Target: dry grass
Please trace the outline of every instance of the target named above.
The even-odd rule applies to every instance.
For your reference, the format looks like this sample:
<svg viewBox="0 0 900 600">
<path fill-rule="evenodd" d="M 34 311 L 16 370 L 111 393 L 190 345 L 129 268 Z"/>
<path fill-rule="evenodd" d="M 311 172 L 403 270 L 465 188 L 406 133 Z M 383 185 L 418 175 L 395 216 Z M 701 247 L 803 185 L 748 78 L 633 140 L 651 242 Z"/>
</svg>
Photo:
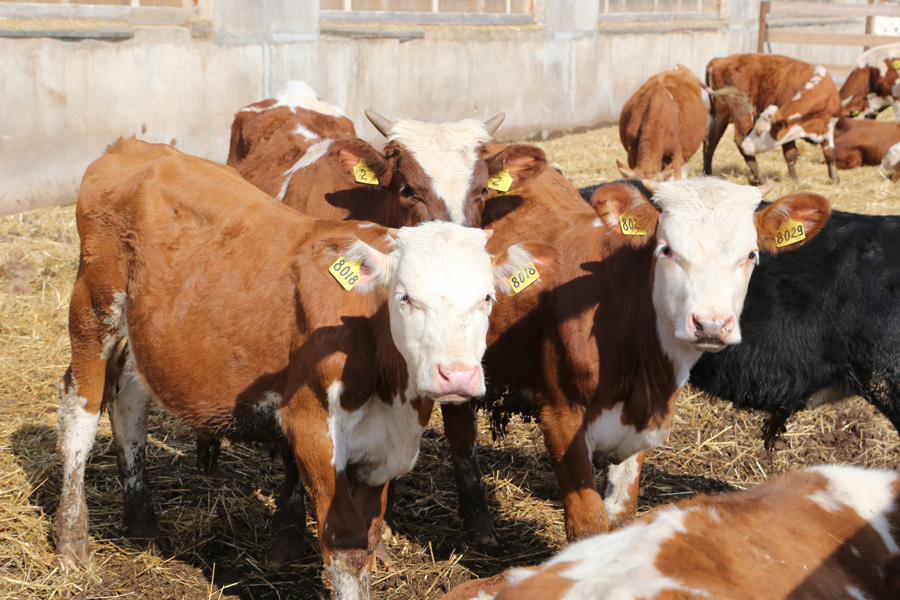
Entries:
<svg viewBox="0 0 900 600">
<path fill-rule="evenodd" d="M 152 413 L 149 471 L 163 527 L 174 546 L 166 557 L 139 550 L 122 537 L 120 489 L 108 421 L 103 418 L 86 480 L 94 554 L 91 572 L 65 576 L 55 569 L 49 532 L 59 487 L 55 434 L 56 386 L 68 362 L 67 305 L 79 253 L 72 206 L 0 217 L 0 266 L 13 262 L 19 277 L 0 280 L 0 599 L 62 599 L 82 592 L 85 598 L 317 598 L 325 587 L 316 553 L 303 564 L 275 572 L 261 564 L 269 537 L 266 530 L 281 472 L 280 463 L 255 446 L 226 446 L 218 472 L 207 478 L 196 472 L 192 431 L 160 412 Z M 481 462 L 503 547 L 487 553 L 467 545 L 456 514 L 456 501 L 441 425 L 438 418 L 424 440 L 417 470 L 401 479 L 395 508 L 397 527 L 388 547 L 396 560 L 395 570 L 378 572 L 374 579 L 379 598 L 433 598 L 468 578 L 496 573 L 507 566 L 538 562 L 563 545 L 562 511 L 537 427 L 514 420 L 507 437 L 492 443 L 485 419 L 480 423 Z M 789 422 L 785 448 L 766 454 L 758 437 L 762 422 L 759 415 L 734 411 L 728 404 L 686 390 L 680 401 L 674 429 L 662 447 L 651 453 L 643 478 L 641 512 L 699 490 L 711 491 L 754 484 L 773 473 L 818 462 L 841 462 L 872 466 L 892 466 L 898 462 L 897 434 L 886 420 L 860 400 L 805 413 Z M 779 152 L 760 157 L 762 170 L 777 186 L 772 198 L 800 188 L 823 193 L 839 208 L 878 214 L 900 213 L 897 190 L 872 167 L 841 173 L 842 184 L 829 184 L 819 149 L 802 144 L 799 168 L 802 184 L 791 184 Z M 539 144 L 577 186 L 618 178 L 614 160 L 625 158 L 615 126 L 552 140 Z M 730 180 L 746 183 L 747 171 L 727 133 L 717 153 L 714 170 Z M 309 520 L 308 541 L 315 546 L 314 527 Z M 694 156 L 693 174 L 699 173 L 700 156 Z"/>
</svg>

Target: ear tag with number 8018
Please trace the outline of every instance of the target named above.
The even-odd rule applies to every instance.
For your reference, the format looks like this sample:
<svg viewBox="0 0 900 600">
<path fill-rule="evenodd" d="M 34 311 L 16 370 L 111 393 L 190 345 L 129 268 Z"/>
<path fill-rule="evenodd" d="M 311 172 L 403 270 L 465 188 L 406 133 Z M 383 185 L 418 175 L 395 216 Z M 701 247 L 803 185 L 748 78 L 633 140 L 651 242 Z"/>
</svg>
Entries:
<svg viewBox="0 0 900 600">
<path fill-rule="evenodd" d="M 350 291 L 356 285 L 360 278 L 360 273 L 361 261 L 351 262 L 342 256 L 329 267 L 329 271 L 334 278 L 338 281 L 345 290 Z"/>
<path fill-rule="evenodd" d="M 354 175 L 356 182 L 367 184 L 376 185 L 380 184 L 373 170 L 372 171 L 368 166 L 363 159 L 360 159 L 358 163 L 353 168 Z"/>
<path fill-rule="evenodd" d="M 646 235 L 646 231 L 640 228 L 636 217 L 626 214 L 620 214 L 619 221 L 621 230 L 624 235 Z"/>
<path fill-rule="evenodd" d="M 796 221 L 788 217 L 780 226 L 776 233 L 776 247 L 781 247 L 797 243 L 806 239 L 804 228 L 802 223 Z"/>
<path fill-rule="evenodd" d="M 511 288 L 510 296 L 517 294 L 539 279 L 540 275 L 533 263 L 528 263 L 519 270 L 513 273 L 509 280 Z"/>
<path fill-rule="evenodd" d="M 489 177 L 488 184 L 488 188 L 503 192 L 508 192 L 514 179 L 509 172 L 508 167 L 505 167 L 493 176 Z"/>
</svg>

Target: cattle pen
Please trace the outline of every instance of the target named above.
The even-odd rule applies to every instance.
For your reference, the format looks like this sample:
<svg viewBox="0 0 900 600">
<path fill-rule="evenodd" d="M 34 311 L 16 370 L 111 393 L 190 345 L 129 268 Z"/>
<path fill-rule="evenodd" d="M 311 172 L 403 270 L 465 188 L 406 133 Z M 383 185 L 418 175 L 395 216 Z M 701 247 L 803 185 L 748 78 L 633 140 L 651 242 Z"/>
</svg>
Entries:
<svg viewBox="0 0 900 600">
<path fill-rule="evenodd" d="M 67 205 L 0 217 L 0 286 L 0 414 L 0 597 L 33 600 L 53 598 L 116 598 L 311 599 L 328 592 L 318 553 L 281 570 L 268 569 L 263 560 L 270 535 L 267 529 L 281 475 L 280 461 L 261 446 L 233 444 L 224 448 L 217 471 L 208 477 L 197 472 L 193 431 L 160 411 L 151 412 L 148 466 L 162 527 L 174 546 L 170 554 L 145 553 L 124 538 L 121 531 L 121 492 L 108 420 L 104 416 L 86 476 L 95 554 L 91 571 L 65 577 L 55 568 L 49 530 L 59 493 L 60 478 L 55 429 L 58 383 L 68 361 L 67 306 L 79 254 L 73 207 Z M 450 588 L 473 577 L 492 575 L 510 566 L 539 563 L 564 544 L 561 504 L 537 426 L 513 418 L 507 435 L 493 441 L 486 416 L 479 423 L 480 460 L 501 541 L 501 548 L 488 550 L 468 545 L 456 513 L 456 498 L 439 417 L 431 421 L 416 468 L 399 480 L 394 532 L 386 547 L 395 563 L 389 568 L 380 563 L 373 578 L 376 597 L 387 599 L 438 598 Z M 679 400 L 674 429 L 660 448 L 650 453 L 641 484 L 639 512 L 643 513 L 696 492 L 717 492 L 754 485 L 773 474 L 810 464 L 839 463 L 889 468 L 899 461 L 897 434 L 888 421 L 860 399 L 796 415 L 774 453 L 765 452 L 759 434 L 764 418 L 687 389 Z M 801 143 L 798 184 L 790 183 L 779 152 L 760 156 L 763 173 L 777 185 L 770 197 L 779 197 L 797 189 L 824 194 L 837 208 L 872 214 L 900 214 L 896 188 L 872 166 L 840 173 L 841 184 L 828 184 L 817 148 Z M 577 186 L 616 179 L 615 160 L 626 157 L 612 126 L 538 143 L 555 165 Z M 748 172 L 728 133 L 717 151 L 715 174 L 745 184 Z M 308 520 L 306 536 L 314 547 L 314 520 Z M 691 175 L 700 174 L 700 155 L 691 161 Z"/>
</svg>

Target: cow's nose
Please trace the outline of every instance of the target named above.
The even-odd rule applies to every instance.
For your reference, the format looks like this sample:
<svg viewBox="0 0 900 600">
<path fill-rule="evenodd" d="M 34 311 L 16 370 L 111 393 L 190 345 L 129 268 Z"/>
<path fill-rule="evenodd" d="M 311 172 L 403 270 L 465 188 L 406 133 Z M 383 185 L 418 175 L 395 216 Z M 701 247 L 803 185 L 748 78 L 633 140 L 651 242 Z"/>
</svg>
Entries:
<svg viewBox="0 0 900 600">
<path fill-rule="evenodd" d="M 480 368 L 477 365 L 473 366 L 457 364 L 450 366 L 438 365 L 435 370 L 435 378 L 441 391 L 445 395 L 473 396 L 478 388 Z"/>
<path fill-rule="evenodd" d="M 733 315 L 726 316 L 722 315 L 705 315 L 691 314 L 691 327 L 695 336 L 699 338 L 717 338 L 724 339 L 733 331 L 736 321 Z"/>
</svg>

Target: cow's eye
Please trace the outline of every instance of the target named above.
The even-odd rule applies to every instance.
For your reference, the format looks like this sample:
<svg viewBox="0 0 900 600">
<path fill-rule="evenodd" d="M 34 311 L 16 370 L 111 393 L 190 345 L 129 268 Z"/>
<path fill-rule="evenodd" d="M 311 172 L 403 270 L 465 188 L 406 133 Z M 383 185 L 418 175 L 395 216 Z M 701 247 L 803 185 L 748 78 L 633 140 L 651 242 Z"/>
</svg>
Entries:
<svg viewBox="0 0 900 600">
<path fill-rule="evenodd" d="M 660 247 L 659 252 L 664 256 L 669 257 L 672 255 L 672 251 L 670 247 L 666 245 L 664 245 Z"/>
<path fill-rule="evenodd" d="M 758 252 L 756 251 L 751 251 L 748 255 L 748 260 L 752 262 L 757 262 L 758 260 Z"/>
<path fill-rule="evenodd" d="M 414 198 L 415 194 L 414 190 L 408 185 L 404 184 L 400 190 L 400 195 L 407 198 Z"/>
<path fill-rule="evenodd" d="M 494 300 L 494 295 L 492 294 L 487 294 L 485 297 L 484 302 L 485 304 L 489 304 L 493 302 Z"/>
</svg>

